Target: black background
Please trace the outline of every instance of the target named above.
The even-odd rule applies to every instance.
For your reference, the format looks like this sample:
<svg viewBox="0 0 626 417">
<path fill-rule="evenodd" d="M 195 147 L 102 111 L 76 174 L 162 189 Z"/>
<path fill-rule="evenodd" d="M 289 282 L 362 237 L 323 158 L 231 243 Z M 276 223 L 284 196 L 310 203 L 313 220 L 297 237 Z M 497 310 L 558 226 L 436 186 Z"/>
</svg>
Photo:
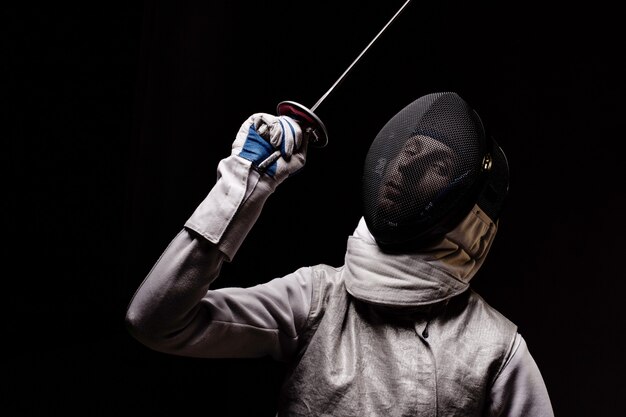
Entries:
<svg viewBox="0 0 626 417">
<path fill-rule="evenodd" d="M 268 360 L 203 360 L 175 357 L 153 352 L 132 339 L 124 328 L 125 306 L 158 257 L 214 183 L 217 162 L 228 154 L 239 125 L 253 112 L 274 113 L 277 102 L 291 99 L 310 107 L 320 98 L 404 2 L 400 1 L 291 2 L 280 0 L 246 3 L 221 1 L 93 3 L 5 8 L 3 79 L 8 176 L 3 176 L 6 238 L 3 399 L 11 415 L 56 415 L 70 411 L 91 415 L 168 415 L 271 416 L 281 369 Z M 413 2 L 316 112 L 329 129 L 329 146 L 310 150 L 305 170 L 279 187 L 234 261 L 226 265 L 215 286 L 249 286 L 315 263 L 342 265 L 346 239 L 358 222 L 360 165 L 371 141 L 384 122 L 413 99 L 434 91 L 455 91 L 475 107 L 508 156 L 511 168 L 511 190 L 492 251 L 472 285 L 494 306 L 517 324 L 542 372 L 557 416 L 618 415 L 624 394 L 624 219 L 626 205 L 622 149 L 625 129 L 623 35 L 619 14 L 598 2 L 575 7 L 531 2 Z"/>
</svg>

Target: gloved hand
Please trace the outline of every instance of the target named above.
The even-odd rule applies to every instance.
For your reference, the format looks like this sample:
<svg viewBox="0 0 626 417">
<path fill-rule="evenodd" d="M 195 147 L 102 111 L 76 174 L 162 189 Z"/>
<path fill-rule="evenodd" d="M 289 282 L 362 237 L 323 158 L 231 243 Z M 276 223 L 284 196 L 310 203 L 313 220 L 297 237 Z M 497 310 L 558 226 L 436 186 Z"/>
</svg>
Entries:
<svg viewBox="0 0 626 417">
<path fill-rule="evenodd" d="M 279 183 L 303 167 L 306 160 L 307 142 L 298 123 L 292 118 L 285 116 L 275 116 L 264 113 L 256 113 L 249 117 L 241 126 L 232 145 L 232 154 L 243 158 L 252 162 L 252 166 L 262 174 L 266 174 Z"/>
<path fill-rule="evenodd" d="M 275 116 L 263 113 L 256 113 L 249 117 L 241 126 L 232 145 L 231 155 L 221 160 L 218 166 L 216 183 L 209 193 L 185 224 L 186 228 L 195 232 L 216 245 L 230 262 L 258 217 L 267 199 L 282 181 L 302 168 L 305 164 L 308 139 L 294 119 L 284 116 Z"/>
</svg>

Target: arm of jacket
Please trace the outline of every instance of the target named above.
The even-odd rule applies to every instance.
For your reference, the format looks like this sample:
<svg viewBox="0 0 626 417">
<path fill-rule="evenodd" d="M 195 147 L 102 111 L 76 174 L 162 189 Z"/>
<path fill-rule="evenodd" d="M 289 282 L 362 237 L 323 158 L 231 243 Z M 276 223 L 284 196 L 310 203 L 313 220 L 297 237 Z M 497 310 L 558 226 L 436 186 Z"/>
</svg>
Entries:
<svg viewBox="0 0 626 417">
<path fill-rule="evenodd" d="M 487 416 L 492 417 L 553 417 L 554 415 L 547 389 L 537 364 L 532 357 L 522 336 L 517 334 L 510 358 L 497 378 L 492 388 Z"/>
<path fill-rule="evenodd" d="M 292 274 L 249 288 L 226 288 L 210 291 L 209 286 L 218 276 L 224 260 L 230 261 L 257 219 L 262 207 L 274 188 L 258 178 L 258 173 L 251 171 L 249 162 L 237 157 L 231 157 L 219 162 L 217 183 L 185 224 L 185 228 L 173 239 L 157 261 L 134 295 L 127 310 L 126 319 L 127 327 L 132 336 L 145 345 L 157 351 L 184 356 L 214 358 L 271 356 L 279 360 L 287 358 L 296 348 L 299 330 L 305 323 L 311 302 L 312 274 L 310 268 L 302 268 Z M 238 184 L 246 184 L 242 189 L 236 190 Z M 229 174 L 242 177 L 228 178 Z"/>
</svg>

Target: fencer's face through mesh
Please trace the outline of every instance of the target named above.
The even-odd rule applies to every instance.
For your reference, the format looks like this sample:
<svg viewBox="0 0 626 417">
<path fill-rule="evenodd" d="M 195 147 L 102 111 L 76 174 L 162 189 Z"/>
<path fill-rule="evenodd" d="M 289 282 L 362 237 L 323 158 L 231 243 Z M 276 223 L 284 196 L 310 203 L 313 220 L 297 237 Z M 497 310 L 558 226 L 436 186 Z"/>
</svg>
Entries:
<svg viewBox="0 0 626 417">
<path fill-rule="evenodd" d="M 396 156 L 388 162 L 379 189 L 379 214 L 394 217 L 405 217 L 427 205 L 427 203 L 436 197 L 440 190 L 450 186 L 453 176 L 455 155 L 450 147 L 426 135 L 419 134 L 409 138 Z M 414 196 L 414 198 L 406 198 L 406 194 Z"/>
<path fill-rule="evenodd" d="M 362 194 L 365 220 L 372 234 L 380 244 L 389 245 L 430 238 L 448 231 L 467 213 L 476 200 L 477 183 L 481 173 L 481 164 L 485 151 L 485 135 L 478 115 L 456 93 L 435 93 L 420 98 L 407 106 L 394 116 L 380 131 L 371 145 L 365 161 Z"/>
</svg>

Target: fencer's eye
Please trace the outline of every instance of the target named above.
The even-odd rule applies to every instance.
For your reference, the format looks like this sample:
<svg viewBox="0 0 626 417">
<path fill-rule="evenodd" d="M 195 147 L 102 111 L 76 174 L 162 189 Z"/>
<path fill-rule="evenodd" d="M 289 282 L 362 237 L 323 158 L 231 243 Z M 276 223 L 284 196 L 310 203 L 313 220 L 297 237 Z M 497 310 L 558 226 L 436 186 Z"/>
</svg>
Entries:
<svg viewBox="0 0 626 417">
<path fill-rule="evenodd" d="M 441 176 L 448 176 L 449 174 L 449 168 L 447 164 L 445 162 L 441 161 L 437 161 L 434 163 L 435 171 L 435 172 Z"/>
<path fill-rule="evenodd" d="M 405 150 L 405 154 L 408 156 L 413 157 L 417 156 L 421 153 L 422 149 L 422 145 L 419 141 L 415 140 L 409 142 L 406 147 Z"/>
</svg>

